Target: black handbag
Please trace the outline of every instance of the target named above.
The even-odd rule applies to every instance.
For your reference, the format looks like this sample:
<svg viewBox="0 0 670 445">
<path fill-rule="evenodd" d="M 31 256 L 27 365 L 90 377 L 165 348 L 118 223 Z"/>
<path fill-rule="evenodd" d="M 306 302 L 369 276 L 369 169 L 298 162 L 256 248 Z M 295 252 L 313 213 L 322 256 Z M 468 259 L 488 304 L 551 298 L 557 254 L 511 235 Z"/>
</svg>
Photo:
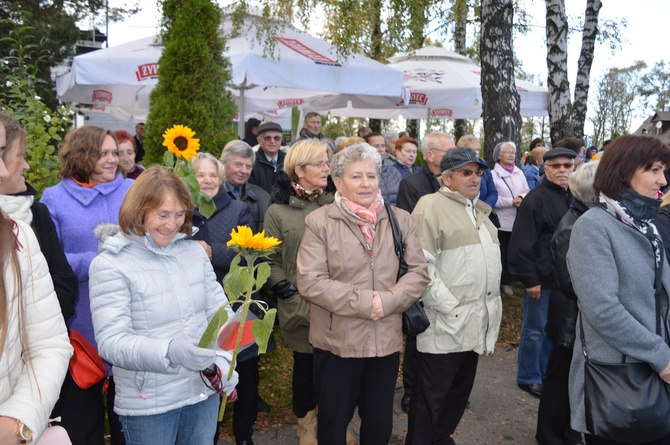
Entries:
<svg viewBox="0 0 670 445">
<path fill-rule="evenodd" d="M 425 312 L 422 301 L 418 299 L 403 313 L 403 321 L 402 325 L 403 333 L 409 336 L 415 336 L 425 331 L 429 327 L 430 322 Z M 389 215 L 389 220 L 393 235 L 395 252 L 399 260 L 399 267 L 397 277 L 397 281 L 407 272 L 408 266 L 404 258 L 404 245 L 402 232 L 399 227 L 392 207 L 388 202 L 385 202 L 386 208 Z"/>
<path fill-rule="evenodd" d="M 668 386 L 647 363 L 626 363 L 626 355 L 622 356 L 622 363 L 602 363 L 588 359 L 582 321 L 580 313 L 580 332 L 582 347 L 585 359 L 584 370 L 584 398 L 586 427 L 590 433 L 604 439 L 627 443 L 644 443 L 654 441 L 670 435 L 670 396 L 668 392 Z M 656 292 L 656 334 L 661 335 L 661 317 L 659 301 L 660 292 Z"/>
</svg>

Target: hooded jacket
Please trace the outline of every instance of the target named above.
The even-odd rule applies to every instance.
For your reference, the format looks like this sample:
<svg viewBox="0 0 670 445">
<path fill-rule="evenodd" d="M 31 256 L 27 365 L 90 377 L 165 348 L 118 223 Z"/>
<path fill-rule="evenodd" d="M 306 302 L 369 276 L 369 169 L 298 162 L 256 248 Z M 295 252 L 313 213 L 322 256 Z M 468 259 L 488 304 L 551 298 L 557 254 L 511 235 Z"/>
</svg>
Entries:
<svg viewBox="0 0 670 445">
<path fill-rule="evenodd" d="M 201 246 L 178 233 L 170 244 L 162 248 L 156 245 L 150 235 L 141 236 L 123 234 L 118 226 L 104 223 L 95 230 L 99 243 L 99 253 L 90 265 L 90 294 L 92 318 L 100 355 L 113 365 L 116 390 L 114 405 L 116 414 L 127 416 L 159 414 L 203 401 L 215 392 L 203 382 L 200 374 L 171 363 L 166 357 L 169 344 L 172 339 L 185 339 L 197 344 L 209 322 L 217 311 L 227 300 L 222 288 L 217 282 L 211 263 Z"/>
</svg>

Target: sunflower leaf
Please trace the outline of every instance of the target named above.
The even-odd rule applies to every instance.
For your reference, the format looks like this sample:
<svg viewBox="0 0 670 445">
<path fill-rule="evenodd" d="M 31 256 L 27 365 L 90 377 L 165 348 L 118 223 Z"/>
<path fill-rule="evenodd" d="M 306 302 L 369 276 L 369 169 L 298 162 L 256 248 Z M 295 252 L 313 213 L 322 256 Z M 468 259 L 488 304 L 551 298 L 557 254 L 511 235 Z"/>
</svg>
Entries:
<svg viewBox="0 0 670 445">
<path fill-rule="evenodd" d="M 230 302 L 238 301 L 239 296 L 244 294 L 246 289 L 249 272 L 246 267 L 239 267 L 239 259 L 233 261 L 229 273 L 224 277 L 223 282 L 225 292 Z"/>
<path fill-rule="evenodd" d="M 257 289 L 262 288 L 267 281 L 271 273 L 271 268 L 269 264 L 265 262 L 256 265 L 256 280 L 255 285 Z"/>
<path fill-rule="evenodd" d="M 174 166 L 175 161 L 175 157 L 173 153 L 166 151 L 163 156 L 163 163 L 167 168 L 172 169 Z"/>
<path fill-rule="evenodd" d="M 214 214 L 216 210 L 216 206 L 212 198 L 206 194 L 200 191 L 196 198 L 196 206 L 201 215 L 208 219 Z"/>
<path fill-rule="evenodd" d="M 204 348 L 208 348 L 215 342 L 219 332 L 220 328 L 227 322 L 228 318 L 228 314 L 227 310 L 228 302 L 222 306 L 217 311 L 205 330 L 198 344 L 199 347 Z"/>
<path fill-rule="evenodd" d="M 263 319 L 255 320 L 252 326 L 252 332 L 254 339 L 258 346 L 259 354 L 266 353 L 270 335 L 273 328 L 276 315 L 276 309 L 272 308 L 267 311 Z"/>
</svg>

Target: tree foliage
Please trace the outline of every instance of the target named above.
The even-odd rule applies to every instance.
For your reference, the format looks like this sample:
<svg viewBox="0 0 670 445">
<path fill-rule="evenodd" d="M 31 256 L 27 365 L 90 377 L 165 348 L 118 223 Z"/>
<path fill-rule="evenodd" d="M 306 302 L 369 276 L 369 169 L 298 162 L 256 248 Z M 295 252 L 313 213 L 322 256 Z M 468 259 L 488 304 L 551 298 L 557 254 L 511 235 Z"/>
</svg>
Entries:
<svg viewBox="0 0 670 445">
<path fill-rule="evenodd" d="M 7 55 L 0 60 L 0 78 L 4 80 L 0 90 L 0 106 L 4 112 L 17 119 L 26 132 L 26 160 L 30 169 L 25 175 L 26 180 L 38 191 L 38 197 L 45 188 L 58 182 L 59 161 L 56 148 L 72 121 L 73 110 L 65 106 L 60 106 L 52 112 L 38 92 L 39 88 L 45 83 L 38 75 L 40 62 L 44 55 L 44 51 L 39 49 L 39 45 L 32 44 L 34 27 L 24 26 L 10 30 L 8 36 L 0 39 L 0 47 L 7 49 Z"/>
<path fill-rule="evenodd" d="M 593 144 L 598 145 L 607 139 L 614 138 L 629 132 L 630 126 L 635 114 L 636 103 L 640 87 L 642 83 L 642 72 L 647 66 L 643 61 L 639 61 L 629 67 L 623 68 L 612 68 L 600 79 L 596 83 L 594 98 L 593 116 L 590 120 L 594 127 Z"/>
<path fill-rule="evenodd" d="M 643 98 L 643 105 L 650 111 L 670 111 L 670 62 L 660 61 L 655 64 L 650 71 L 643 75 L 640 87 L 640 93 Z"/>
<path fill-rule="evenodd" d="M 227 141 L 237 138 L 233 120 L 237 111 L 231 95 L 225 87 L 231 81 L 230 62 L 222 56 L 225 42 L 219 31 L 221 10 L 211 0 L 163 0 L 163 31 L 161 35 L 165 49 L 159 61 L 158 83 L 150 95 L 150 111 L 147 119 L 145 141 L 146 163 L 160 163 L 163 154 L 162 135 L 165 130 L 177 124 L 186 125 L 196 132 L 203 150 L 218 155 Z"/>
<path fill-rule="evenodd" d="M 87 17 L 109 17 L 109 21 L 116 21 L 130 14 L 137 12 L 137 5 L 126 8 L 110 8 L 106 10 L 107 0 L 62 0 L 58 1 L 44 0 L 14 0 L 0 2 L 0 36 L 7 36 L 12 32 L 22 27 L 29 26 L 33 28 L 29 37 L 28 44 L 39 44 L 43 53 L 36 65 L 38 78 L 44 81 L 37 84 L 38 92 L 51 109 L 56 109 L 55 93 L 51 85 L 51 69 L 62 64 L 67 64 L 74 55 L 76 41 L 80 38 L 80 31 L 76 24 Z M 11 49 L 0 44 L 0 58 L 7 57 Z"/>
</svg>

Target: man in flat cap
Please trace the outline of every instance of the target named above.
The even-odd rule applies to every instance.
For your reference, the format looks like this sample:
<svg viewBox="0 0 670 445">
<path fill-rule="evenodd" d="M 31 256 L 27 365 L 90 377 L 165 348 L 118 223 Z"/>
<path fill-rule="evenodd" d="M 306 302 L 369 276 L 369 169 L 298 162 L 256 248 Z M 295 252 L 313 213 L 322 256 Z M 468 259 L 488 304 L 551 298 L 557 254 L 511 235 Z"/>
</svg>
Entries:
<svg viewBox="0 0 670 445">
<path fill-rule="evenodd" d="M 517 383 L 520 388 L 534 396 L 541 397 L 543 386 L 542 386 L 553 344 L 547 329 L 549 300 L 554 278 L 550 249 L 550 241 L 555 230 L 561 219 L 568 210 L 573 197 L 568 189 L 568 178 L 574 169 L 575 152 L 566 148 L 554 148 L 543 155 L 545 176 L 537 186 L 526 195 L 518 209 L 509 245 L 508 260 L 510 274 L 522 282 L 525 288 L 523 307 L 523 321 L 518 353 Z"/>
<path fill-rule="evenodd" d="M 283 131 L 281 126 L 275 122 L 264 122 L 259 126 L 257 139 L 259 144 L 259 148 L 249 181 L 250 183 L 259 186 L 270 194 L 273 185 L 279 172 L 283 169 L 284 160 L 286 153 L 280 149 L 282 145 L 283 137 Z"/>
<path fill-rule="evenodd" d="M 431 275 L 431 282 L 422 297 L 430 324 L 427 330 L 416 337 L 417 353 L 414 381 L 409 410 L 408 433 L 405 445 L 454 443 L 452 436 L 461 419 L 474 383 L 479 354 L 493 354 L 503 312 L 500 291 L 501 261 L 497 230 L 488 217 L 492 210 L 489 205 L 478 199 L 481 179 L 488 166 L 469 148 L 456 148 L 446 152 L 440 163 L 442 186 L 438 191 L 420 198 L 412 214 Z"/>
</svg>

